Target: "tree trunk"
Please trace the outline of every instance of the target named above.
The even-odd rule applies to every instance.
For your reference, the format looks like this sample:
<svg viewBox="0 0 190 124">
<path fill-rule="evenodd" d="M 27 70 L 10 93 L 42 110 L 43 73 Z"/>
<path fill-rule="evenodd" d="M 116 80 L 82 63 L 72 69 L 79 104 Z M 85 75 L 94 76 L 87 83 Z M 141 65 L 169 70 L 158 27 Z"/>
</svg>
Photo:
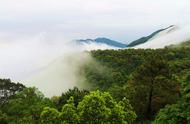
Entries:
<svg viewBox="0 0 190 124">
<path fill-rule="evenodd" d="M 149 120 L 151 118 L 152 110 L 152 103 L 153 89 L 153 80 L 151 83 L 148 99 L 147 111 L 146 115 Z"/>
</svg>

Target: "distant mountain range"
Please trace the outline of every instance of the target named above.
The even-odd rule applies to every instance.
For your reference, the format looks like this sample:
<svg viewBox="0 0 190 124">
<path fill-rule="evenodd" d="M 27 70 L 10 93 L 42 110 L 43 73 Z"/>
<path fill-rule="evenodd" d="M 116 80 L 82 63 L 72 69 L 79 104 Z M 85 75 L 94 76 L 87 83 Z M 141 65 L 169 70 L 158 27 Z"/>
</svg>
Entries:
<svg viewBox="0 0 190 124">
<path fill-rule="evenodd" d="M 127 47 L 127 45 L 119 42 L 117 41 L 112 40 L 107 38 L 98 38 L 94 39 L 90 39 L 82 40 L 84 39 L 76 40 L 77 43 L 82 45 L 83 44 L 92 44 L 90 43 L 104 44 L 110 46 L 119 48 L 123 48 Z"/>
<path fill-rule="evenodd" d="M 113 48 L 113 47 L 121 49 L 124 48 L 160 48 L 170 45 L 179 43 L 180 42 L 186 41 L 190 39 L 190 29 L 189 32 L 186 31 L 177 26 L 173 25 L 170 26 L 166 28 L 160 29 L 154 32 L 147 36 L 144 36 L 138 39 L 133 41 L 128 44 L 125 44 L 118 41 L 113 40 L 106 38 L 87 39 L 85 39 L 75 40 L 77 44 L 82 45 L 87 45 L 94 44 L 101 45 L 105 45 L 109 46 Z M 187 35 L 189 36 L 186 36 Z M 179 38 L 180 37 L 182 38 Z"/>
</svg>

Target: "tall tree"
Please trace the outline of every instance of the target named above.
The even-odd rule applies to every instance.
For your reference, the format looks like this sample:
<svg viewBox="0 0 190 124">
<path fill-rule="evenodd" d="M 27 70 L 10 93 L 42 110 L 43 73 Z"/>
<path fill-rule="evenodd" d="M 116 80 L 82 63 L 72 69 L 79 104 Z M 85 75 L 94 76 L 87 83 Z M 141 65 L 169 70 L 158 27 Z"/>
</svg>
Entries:
<svg viewBox="0 0 190 124">
<path fill-rule="evenodd" d="M 132 102 L 140 118 L 141 117 L 147 118 L 149 119 L 154 116 L 154 115 L 158 110 L 166 105 L 166 104 L 173 103 L 176 101 L 176 95 L 178 95 L 180 91 L 179 90 L 179 85 L 175 82 L 177 81 L 173 79 L 172 74 L 170 71 L 169 64 L 163 59 L 162 55 L 156 54 L 152 56 L 139 68 L 137 70 L 133 75 L 128 85 L 132 89 L 131 91 L 133 95 L 131 96 Z"/>
<path fill-rule="evenodd" d="M 189 124 L 190 122 L 190 71 L 186 79 L 183 83 L 183 87 L 182 98 L 180 98 L 178 102 L 175 104 L 169 105 L 159 111 L 158 115 L 157 115 L 155 120 L 154 120 L 153 124 L 164 124 L 162 123 L 171 124 Z"/>
<path fill-rule="evenodd" d="M 41 123 L 44 124 L 61 124 L 60 121 L 60 114 L 57 110 L 53 108 L 45 107 L 40 116 L 41 119 Z"/>
<path fill-rule="evenodd" d="M 136 119 L 136 115 L 133 111 L 133 110 L 128 108 L 127 106 L 130 106 L 130 104 L 124 100 L 123 102 L 119 103 L 116 102 L 109 93 L 105 92 L 95 91 L 93 92 L 92 92 L 88 95 L 85 96 L 83 100 L 79 103 L 78 108 L 79 113 L 80 123 L 85 124 L 87 124 L 92 123 L 90 124 L 103 123 L 107 124 L 110 123 L 115 124 L 119 123 L 126 124 L 130 122 L 132 122 Z M 129 114 L 130 113 L 132 114 Z"/>
<path fill-rule="evenodd" d="M 44 107 L 48 106 L 53 107 L 53 103 L 48 99 L 44 97 L 42 93 L 35 88 L 25 88 L 24 90 L 20 92 L 15 95 L 14 99 L 9 100 L 7 104 L 3 106 L 3 111 L 10 117 L 9 120 L 10 123 L 16 123 L 23 124 L 25 123 L 36 124 L 40 123 L 40 115 Z"/>
<path fill-rule="evenodd" d="M 67 101 L 71 98 L 69 97 L 73 97 L 74 103 L 75 108 L 81 100 L 82 102 L 83 97 L 88 94 L 89 94 L 89 91 L 87 90 L 80 90 L 76 87 L 72 88 L 74 89 L 69 89 L 67 92 L 63 93 L 62 94 L 59 99 L 57 103 L 57 108 L 61 111 L 63 105 L 67 103 Z"/>
<path fill-rule="evenodd" d="M 65 124 L 78 124 L 79 122 L 79 117 L 77 111 L 77 109 L 74 105 L 74 98 L 73 97 L 69 97 L 71 98 L 67 101 L 67 105 L 66 103 L 62 108 L 61 115 L 60 114 L 62 122 Z"/>
<path fill-rule="evenodd" d="M 23 90 L 25 87 L 23 84 L 11 82 L 11 80 L 9 79 L 0 79 L 0 105 L 1 105 L 8 102 L 8 99 L 12 97 L 17 93 Z"/>
</svg>

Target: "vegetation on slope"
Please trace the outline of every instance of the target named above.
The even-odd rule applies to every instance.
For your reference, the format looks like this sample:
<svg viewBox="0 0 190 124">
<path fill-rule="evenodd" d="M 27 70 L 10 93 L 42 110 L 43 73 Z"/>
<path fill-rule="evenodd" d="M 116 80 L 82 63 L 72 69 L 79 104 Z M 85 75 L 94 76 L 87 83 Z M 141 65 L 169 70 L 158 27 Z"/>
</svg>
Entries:
<svg viewBox="0 0 190 124">
<path fill-rule="evenodd" d="M 80 90 L 76 87 L 67 91 L 60 96 L 55 96 L 51 98 L 47 98 L 39 91 L 35 88 L 28 88 L 21 84 L 12 82 L 8 79 L 0 79 L 0 123 L 3 124 L 80 124 L 97 124 L 101 123 L 126 124 L 144 123 L 165 124 L 177 124 L 179 123 L 186 124 L 190 123 L 189 105 L 190 63 L 190 49 L 182 47 L 180 48 L 168 48 L 152 50 L 153 49 L 137 49 L 93 51 L 90 53 L 96 62 L 91 62 L 81 68 L 81 74 L 85 75 L 86 79 L 85 82 L 91 86 L 91 90 Z"/>
</svg>

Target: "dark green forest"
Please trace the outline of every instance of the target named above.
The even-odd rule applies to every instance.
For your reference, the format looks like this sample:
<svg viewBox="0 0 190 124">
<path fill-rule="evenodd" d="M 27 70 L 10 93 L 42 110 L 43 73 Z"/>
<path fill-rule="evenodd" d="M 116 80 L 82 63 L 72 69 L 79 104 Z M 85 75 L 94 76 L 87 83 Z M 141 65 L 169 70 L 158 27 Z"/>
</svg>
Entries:
<svg viewBox="0 0 190 124">
<path fill-rule="evenodd" d="M 8 79 L 0 79 L 0 124 L 189 124 L 190 122 L 190 48 L 186 47 L 168 47 L 163 49 L 136 49 L 114 50 L 99 50 L 88 52 L 93 57 L 94 61 L 88 63 L 81 67 L 80 72 L 81 75 L 85 76 L 85 84 L 89 85 L 90 89 L 80 89 L 76 87 L 67 91 L 62 93 L 62 95 L 49 98 L 45 97 L 37 88 L 24 86 L 20 83 L 15 83 Z"/>
</svg>

